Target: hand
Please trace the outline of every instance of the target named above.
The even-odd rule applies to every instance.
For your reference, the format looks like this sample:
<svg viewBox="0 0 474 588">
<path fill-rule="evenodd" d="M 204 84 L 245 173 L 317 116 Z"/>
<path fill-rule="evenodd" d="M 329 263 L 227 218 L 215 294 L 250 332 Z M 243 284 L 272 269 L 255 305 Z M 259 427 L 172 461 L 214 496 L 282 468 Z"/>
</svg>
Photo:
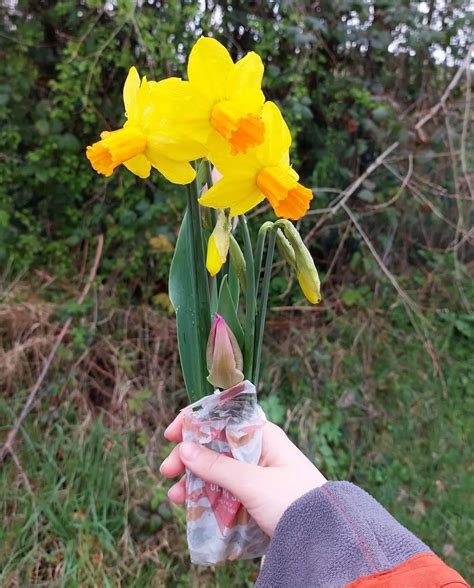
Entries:
<svg viewBox="0 0 474 588">
<path fill-rule="evenodd" d="M 214 483 L 232 492 L 242 503 L 264 532 L 271 537 L 284 511 L 297 499 L 312 489 L 322 486 L 327 480 L 318 470 L 288 438 L 282 429 L 269 422 L 264 425 L 262 453 L 259 465 L 250 465 L 222 455 L 197 444 L 182 441 L 183 413 L 180 413 L 164 432 L 167 440 L 179 443 L 162 463 L 160 470 L 163 475 L 169 478 L 173 478 L 183 474 L 186 466 L 199 477 L 207 482 Z M 177 504 L 185 503 L 185 476 L 168 491 L 169 500 Z"/>
</svg>

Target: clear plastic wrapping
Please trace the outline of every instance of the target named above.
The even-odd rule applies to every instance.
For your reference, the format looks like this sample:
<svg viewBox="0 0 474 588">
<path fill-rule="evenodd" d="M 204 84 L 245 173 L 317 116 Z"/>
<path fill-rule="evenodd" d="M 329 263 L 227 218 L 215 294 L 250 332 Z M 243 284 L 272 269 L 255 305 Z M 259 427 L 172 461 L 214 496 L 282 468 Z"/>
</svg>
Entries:
<svg viewBox="0 0 474 588">
<path fill-rule="evenodd" d="M 269 538 L 258 526 L 235 496 L 225 489 L 203 481 L 187 469 L 186 478 L 187 531 L 188 544 L 192 563 L 203 565 L 213 565 L 227 560 L 246 559 L 260 557 L 265 554 L 269 543 Z M 261 455 L 262 443 L 262 428 L 265 422 L 265 416 L 257 401 L 255 387 L 248 380 L 222 392 L 216 392 L 186 408 L 183 429 L 183 440 L 197 443 L 220 453 L 250 464 L 258 464 Z"/>
</svg>

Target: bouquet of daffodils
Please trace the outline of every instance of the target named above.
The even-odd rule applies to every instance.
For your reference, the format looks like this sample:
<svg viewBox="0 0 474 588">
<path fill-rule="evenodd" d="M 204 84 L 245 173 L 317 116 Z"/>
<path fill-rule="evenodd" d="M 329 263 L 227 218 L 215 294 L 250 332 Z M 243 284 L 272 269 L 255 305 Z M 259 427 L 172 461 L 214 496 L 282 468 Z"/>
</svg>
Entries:
<svg viewBox="0 0 474 588">
<path fill-rule="evenodd" d="M 180 228 L 169 277 L 169 295 L 176 313 L 179 353 L 186 389 L 191 403 L 185 410 L 184 437 L 249 463 L 258 463 L 261 450 L 261 431 L 265 418 L 256 400 L 265 322 L 275 244 L 284 259 L 294 270 L 303 293 L 312 304 L 320 301 L 320 283 L 315 265 L 296 228 L 290 221 L 300 219 L 307 211 L 313 196 L 312 191 L 299 183 L 299 176 L 290 165 L 289 152 L 291 134 L 278 107 L 265 99 L 261 86 L 264 69 L 261 58 L 253 51 L 234 63 L 225 47 L 214 39 L 202 37 L 190 52 L 186 81 L 179 78 L 149 81 L 132 67 L 125 82 L 123 93 L 126 121 L 121 129 L 103 132 L 100 140 L 87 148 L 87 158 L 98 173 L 109 177 L 120 164 L 141 178 L 149 177 L 152 166 L 171 182 L 187 186 L 187 209 Z M 265 552 L 268 541 L 236 498 L 223 489 L 205 483 L 187 472 L 188 541 L 193 563 L 214 564 L 227 559 L 258 557 Z M 278 218 L 261 224 L 255 246 L 251 240 L 245 214 L 266 199 Z"/>
</svg>

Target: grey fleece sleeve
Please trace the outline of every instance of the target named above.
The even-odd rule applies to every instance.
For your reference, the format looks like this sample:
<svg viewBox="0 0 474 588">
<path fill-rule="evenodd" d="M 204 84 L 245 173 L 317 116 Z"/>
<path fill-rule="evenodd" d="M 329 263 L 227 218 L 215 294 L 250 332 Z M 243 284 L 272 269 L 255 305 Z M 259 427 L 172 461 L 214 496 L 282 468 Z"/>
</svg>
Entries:
<svg viewBox="0 0 474 588">
<path fill-rule="evenodd" d="M 320 488 L 311 491 L 293 503 L 284 513 L 278 525 L 256 584 L 256 588 L 341 588 L 363 576 L 370 576 L 397 566 L 416 554 L 430 552 L 429 548 L 420 540 L 396 521 L 379 503 L 363 490 L 348 482 L 328 482 Z"/>
</svg>

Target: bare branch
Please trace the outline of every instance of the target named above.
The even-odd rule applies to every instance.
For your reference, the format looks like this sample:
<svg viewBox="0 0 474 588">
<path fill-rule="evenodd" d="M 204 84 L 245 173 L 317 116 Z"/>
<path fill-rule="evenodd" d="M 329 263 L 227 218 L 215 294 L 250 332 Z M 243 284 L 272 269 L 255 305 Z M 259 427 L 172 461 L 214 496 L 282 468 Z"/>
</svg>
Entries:
<svg viewBox="0 0 474 588">
<path fill-rule="evenodd" d="M 325 209 L 329 215 L 334 215 L 339 209 L 345 205 L 348 200 L 371 174 L 381 165 L 385 162 L 390 154 L 399 147 L 400 142 L 396 141 L 386 148 L 384 152 L 378 156 L 374 162 L 370 164 L 363 174 L 356 179 L 353 183 L 340 193 L 334 204 L 329 209 Z M 456 87 L 464 72 L 470 65 L 471 55 L 474 45 L 469 48 L 467 54 L 450 83 L 442 95 L 438 103 L 433 106 L 426 115 L 417 122 L 414 128 L 417 132 L 432 119 L 445 104 L 453 89 Z M 309 241 L 317 229 L 324 222 L 324 218 L 312 228 L 305 239 L 305 243 Z M 323 211 L 314 211 L 312 212 L 320 214 Z"/>
<path fill-rule="evenodd" d="M 467 165 L 466 148 L 467 136 L 469 125 L 471 101 L 471 67 L 466 67 L 466 93 L 465 106 L 461 138 L 461 151 L 460 155 L 461 163 L 461 168 L 463 173 L 470 197 L 474 202 L 474 189 L 471 183 L 471 179 Z"/>
<path fill-rule="evenodd" d="M 443 391 L 443 395 L 447 395 L 447 386 L 433 345 L 428 335 L 425 323 L 425 319 L 416 303 L 403 289 L 399 284 L 396 278 L 387 267 L 358 221 L 356 217 L 350 208 L 344 204 L 343 207 L 380 267 L 402 300 L 415 331 L 423 342 L 424 346 L 431 358 L 436 373 L 439 376 Z M 415 315 L 419 319 L 419 324 L 415 320 Z"/>
<path fill-rule="evenodd" d="M 425 116 L 421 118 L 415 126 L 415 131 L 421 129 L 428 121 L 432 119 L 445 104 L 449 96 L 460 80 L 465 70 L 470 68 L 471 54 L 474 48 L 474 45 L 471 45 L 468 50 L 466 56 L 437 104 L 433 106 Z"/>
</svg>

